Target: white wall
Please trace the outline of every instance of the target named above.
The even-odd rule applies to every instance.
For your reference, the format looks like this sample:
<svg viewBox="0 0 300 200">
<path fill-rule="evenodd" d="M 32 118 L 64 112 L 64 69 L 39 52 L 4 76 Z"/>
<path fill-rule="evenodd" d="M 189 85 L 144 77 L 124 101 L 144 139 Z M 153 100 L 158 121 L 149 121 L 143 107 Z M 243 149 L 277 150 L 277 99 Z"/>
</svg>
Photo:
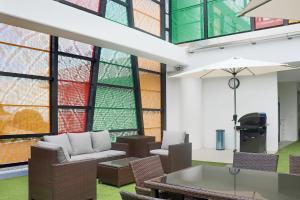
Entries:
<svg viewBox="0 0 300 200">
<path fill-rule="evenodd" d="M 278 88 L 280 107 L 280 137 L 281 141 L 296 141 L 298 138 L 298 106 L 297 99 L 298 83 L 294 82 L 283 82 L 278 84 Z"/>
<path fill-rule="evenodd" d="M 240 78 L 241 84 L 237 91 L 237 108 L 238 118 L 248 113 L 255 112 L 265 112 L 267 115 L 267 121 L 268 125 L 267 130 L 267 151 L 272 152 L 276 152 L 278 148 L 278 104 L 277 81 L 277 74 L 273 73 L 268 75 L 252 77 L 244 77 Z M 233 111 L 233 91 L 228 86 L 228 78 L 216 78 L 214 79 L 203 79 L 203 91 L 202 95 L 203 101 L 203 123 L 204 145 L 205 148 L 215 148 L 215 129 L 225 129 L 226 135 L 225 139 L 226 141 L 225 147 L 228 149 L 234 149 L 234 138 L 232 117 Z"/>
<path fill-rule="evenodd" d="M 202 147 L 203 139 L 202 128 L 201 123 L 202 125 L 202 83 L 201 79 L 180 79 L 168 78 L 167 81 L 167 130 L 178 130 L 187 131 L 190 136 L 190 141 L 192 141 L 192 145 L 193 149 L 198 149 Z"/>
</svg>

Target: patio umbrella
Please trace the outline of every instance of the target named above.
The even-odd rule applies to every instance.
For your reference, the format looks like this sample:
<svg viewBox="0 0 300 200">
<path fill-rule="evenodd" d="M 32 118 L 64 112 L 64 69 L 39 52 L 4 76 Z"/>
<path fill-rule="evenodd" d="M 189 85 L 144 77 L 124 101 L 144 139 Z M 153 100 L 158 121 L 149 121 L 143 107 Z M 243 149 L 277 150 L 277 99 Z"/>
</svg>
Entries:
<svg viewBox="0 0 300 200">
<path fill-rule="evenodd" d="M 274 18 L 287 19 L 296 20 L 300 20 L 300 14 L 299 10 L 300 6 L 300 1 L 298 0 L 251 0 L 245 9 L 241 12 L 239 16 L 260 17 Z"/>
<path fill-rule="evenodd" d="M 237 133 L 236 126 L 237 122 L 236 99 L 236 89 L 240 86 L 240 82 L 237 78 L 237 76 L 253 76 L 258 75 L 287 70 L 293 69 L 297 68 L 286 64 L 281 64 L 269 62 L 261 61 L 246 59 L 238 57 L 233 57 L 233 58 L 212 64 L 199 68 L 187 71 L 171 76 L 172 77 L 195 77 L 199 78 L 222 77 L 231 77 L 228 83 L 229 87 L 233 89 L 234 93 L 234 112 L 233 116 L 234 126 L 234 135 L 235 139 L 234 144 L 234 151 L 236 151 L 236 139 Z"/>
</svg>

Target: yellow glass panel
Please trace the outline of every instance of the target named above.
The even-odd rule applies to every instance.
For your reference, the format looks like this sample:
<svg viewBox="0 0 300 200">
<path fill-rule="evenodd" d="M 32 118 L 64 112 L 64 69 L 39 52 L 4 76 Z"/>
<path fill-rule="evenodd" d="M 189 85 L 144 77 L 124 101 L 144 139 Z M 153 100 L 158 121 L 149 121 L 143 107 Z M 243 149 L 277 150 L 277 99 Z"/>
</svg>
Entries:
<svg viewBox="0 0 300 200">
<path fill-rule="evenodd" d="M 30 147 L 33 145 L 37 143 L 38 139 L 8 139 L 6 140 L 1 140 L 0 143 L 0 165 L 3 164 L 15 163 L 28 161 L 28 158 L 30 158 Z"/>
<path fill-rule="evenodd" d="M 150 0 L 133 0 L 134 19 L 135 27 L 139 28 L 155 35 L 160 36 L 160 9 L 160 5 Z"/>
<path fill-rule="evenodd" d="M 161 68 L 160 63 L 155 61 L 140 57 L 138 57 L 138 64 L 139 68 L 145 69 L 153 71 L 160 72 L 161 70 Z"/>
<path fill-rule="evenodd" d="M 155 136 L 157 141 L 160 141 L 161 137 L 161 112 L 159 111 L 143 111 L 144 128 L 145 134 L 146 135 L 148 135 Z"/>
<path fill-rule="evenodd" d="M 142 102 L 142 106 L 143 108 L 160 109 L 161 107 L 161 93 L 159 92 L 145 91 L 141 91 Z"/>
<path fill-rule="evenodd" d="M 300 22 L 299 20 L 289 20 L 289 24 L 298 23 Z"/>
<path fill-rule="evenodd" d="M 145 127 L 144 132 L 145 130 L 145 135 L 148 136 L 153 136 L 155 137 L 155 141 L 158 142 L 162 141 L 161 140 L 161 128 L 152 128 L 146 129 Z"/>
<path fill-rule="evenodd" d="M 45 133 L 50 133 L 49 107 L 45 107 L 23 106 L 7 106 L 0 103 L 0 135 L 9 135 L 22 134 Z"/>
<path fill-rule="evenodd" d="M 140 78 L 140 82 L 141 90 L 154 91 L 161 91 L 161 86 L 160 75 L 152 74 L 153 73 L 140 72 L 139 74 Z"/>
</svg>

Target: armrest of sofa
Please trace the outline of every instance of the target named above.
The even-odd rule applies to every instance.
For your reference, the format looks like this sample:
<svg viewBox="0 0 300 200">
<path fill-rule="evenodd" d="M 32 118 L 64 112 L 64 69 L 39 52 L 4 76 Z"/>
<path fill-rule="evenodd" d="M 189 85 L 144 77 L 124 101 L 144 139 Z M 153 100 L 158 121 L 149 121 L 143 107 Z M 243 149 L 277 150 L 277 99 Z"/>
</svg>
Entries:
<svg viewBox="0 0 300 200">
<path fill-rule="evenodd" d="M 58 163 L 57 156 L 57 152 L 58 151 L 44 148 L 41 148 L 37 146 L 31 146 L 31 159 L 30 159 L 32 162 L 41 163 L 49 164 Z"/>
<path fill-rule="evenodd" d="M 160 149 L 162 144 L 161 142 L 149 142 L 148 145 L 149 151 L 156 149 Z"/>
<path fill-rule="evenodd" d="M 172 164 L 170 165 L 175 166 L 176 169 L 181 169 L 189 167 L 192 165 L 192 143 L 181 143 L 183 144 L 170 145 L 169 148 L 169 159 Z"/>
<path fill-rule="evenodd" d="M 116 143 L 111 143 L 112 147 L 112 151 L 113 150 L 125 151 L 127 156 L 128 156 L 129 150 L 129 145 L 126 143 L 120 143 L 114 142 Z"/>
</svg>

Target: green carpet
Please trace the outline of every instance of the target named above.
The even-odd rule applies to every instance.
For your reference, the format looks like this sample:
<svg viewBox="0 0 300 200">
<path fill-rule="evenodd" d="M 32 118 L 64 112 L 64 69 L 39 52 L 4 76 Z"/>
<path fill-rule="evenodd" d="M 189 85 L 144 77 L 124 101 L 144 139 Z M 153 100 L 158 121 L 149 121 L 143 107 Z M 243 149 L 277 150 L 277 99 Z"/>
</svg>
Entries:
<svg viewBox="0 0 300 200">
<path fill-rule="evenodd" d="M 0 200 L 28 200 L 28 187 L 27 183 L 29 177 L 25 176 L 23 177 L 14 178 L 10 179 L 0 180 Z M 122 190 L 132 192 L 134 192 L 134 184 L 129 185 L 119 188 L 106 185 L 102 184 L 97 184 L 97 199 L 106 200 L 120 200 L 119 191 Z M 296 142 L 284 148 L 279 151 L 279 158 L 278 171 L 282 173 L 288 173 L 289 169 L 288 158 L 290 154 L 296 154 L 300 155 L 300 142 Z M 193 161 L 193 166 L 199 165 L 224 166 L 227 164 L 221 163 L 206 162 L 198 161 Z"/>
</svg>

